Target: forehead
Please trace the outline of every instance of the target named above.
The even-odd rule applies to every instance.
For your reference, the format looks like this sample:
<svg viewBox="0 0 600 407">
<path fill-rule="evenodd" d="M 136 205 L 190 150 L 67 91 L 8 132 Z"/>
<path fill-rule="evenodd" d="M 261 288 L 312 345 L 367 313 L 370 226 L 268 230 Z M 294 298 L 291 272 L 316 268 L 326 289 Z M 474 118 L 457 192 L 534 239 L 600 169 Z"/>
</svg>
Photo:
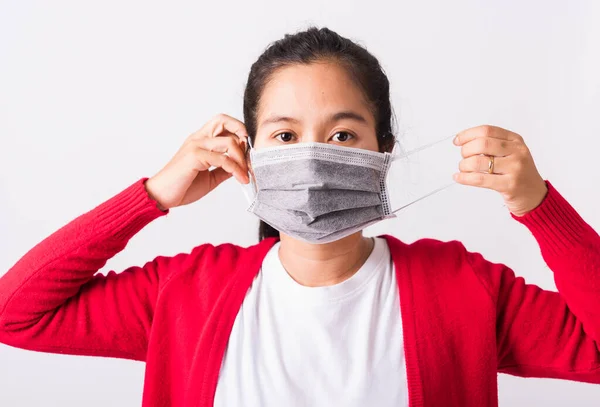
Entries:
<svg viewBox="0 0 600 407">
<path fill-rule="evenodd" d="M 296 64 L 280 68 L 272 74 L 262 93 L 258 113 L 259 117 L 269 114 L 283 114 L 301 117 L 312 115 L 322 116 L 329 113 L 329 111 L 343 109 L 359 111 L 368 117 L 369 107 L 362 92 L 345 69 L 339 63 L 329 62 L 316 62 L 308 64 Z"/>
</svg>

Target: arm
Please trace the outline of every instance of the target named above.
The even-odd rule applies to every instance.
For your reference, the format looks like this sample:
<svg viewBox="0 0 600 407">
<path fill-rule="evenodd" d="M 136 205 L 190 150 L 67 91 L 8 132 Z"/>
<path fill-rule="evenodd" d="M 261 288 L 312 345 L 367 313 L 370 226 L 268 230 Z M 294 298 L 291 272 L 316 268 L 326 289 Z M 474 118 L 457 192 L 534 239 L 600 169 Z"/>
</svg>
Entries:
<svg viewBox="0 0 600 407">
<path fill-rule="evenodd" d="M 515 277 L 513 271 L 506 266 L 485 261 L 481 255 L 472 253 L 467 255 L 473 269 L 486 287 L 496 305 L 497 319 L 497 337 L 498 371 L 524 377 L 549 377 L 595 383 L 600 383 L 600 237 L 577 213 L 567 201 L 548 183 L 548 194 L 540 206 L 522 217 L 512 216 L 530 229 L 539 244 L 545 261 L 553 272 L 558 292 L 545 291 L 534 285 L 527 285 L 521 277 Z"/>
<path fill-rule="evenodd" d="M 97 272 L 112 257 L 122 250 L 133 236 L 152 220 L 167 213 L 160 210 L 144 189 L 145 179 L 141 179 L 107 201 L 72 221 L 42 241 L 21 258 L 0 280 L 0 342 L 13 346 L 31 350 L 56 353 L 117 357 L 144 361 L 148 336 L 161 275 L 184 259 L 182 254 L 171 258 L 158 257 L 140 267 L 130 267 L 118 274 L 111 270 L 106 276 Z"/>
<path fill-rule="evenodd" d="M 197 201 L 233 175 L 242 185 L 248 182 L 248 169 L 244 153 L 248 137 L 244 123 L 227 115 L 219 114 L 189 136 L 178 151 L 165 167 L 150 179 L 141 179 L 114 197 L 68 224 L 37 245 L 13 266 L 0 280 L 0 342 L 17 347 L 39 351 L 128 358 L 139 360 L 145 360 L 148 337 L 159 290 L 173 274 L 172 271 L 188 269 L 205 246 L 199 246 L 194 254 L 182 254 L 172 257 L 158 257 L 141 267 L 131 267 L 118 274 L 112 271 L 106 276 L 96 273 L 109 259 L 122 250 L 134 235 L 152 220 L 167 213 L 169 209 Z M 157 205 L 168 210 L 163 212 Z"/>
</svg>

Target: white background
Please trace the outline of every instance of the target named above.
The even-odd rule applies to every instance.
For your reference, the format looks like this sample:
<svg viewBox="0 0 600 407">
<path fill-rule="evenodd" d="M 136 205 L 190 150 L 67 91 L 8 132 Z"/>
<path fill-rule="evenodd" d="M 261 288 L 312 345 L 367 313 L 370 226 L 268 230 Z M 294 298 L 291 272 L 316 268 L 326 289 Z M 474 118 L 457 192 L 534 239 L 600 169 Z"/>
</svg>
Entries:
<svg viewBox="0 0 600 407">
<path fill-rule="evenodd" d="M 522 134 L 533 153 L 539 168 L 592 226 L 600 230 L 598 161 L 600 145 L 600 9 L 595 1 L 314 1 L 279 1 L 161 2 L 0 1 L 0 274 L 9 269 L 28 249 L 68 221 L 99 204 L 143 176 L 151 176 L 165 164 L 186 137 L 216 113 L 223 112 L 242 119 L 242 95 L 249 68 L 268 43 L 312 24 L 328 27 L 363 44 L 379 58 L 389 76 L 403 145 L 411 149 L 481 123 L 495 124 Z M 506 263 L 529 282 L 554 290 L 553 280 L 529 231 L 511 219 L 499 196 L 491 191 L 457 186 L 402 211 L 399 217 L 370 228 L 368 234 L 391 233 L 408 242 L 423 237 L 460 240 L 490 260 Z M 0 345 L 0 406 L 131 406 L 140 405 L 144 364 L 122 360 L 52 355 L 20 350 Z M 159 254 L 173 255 L 205 242 L 255 243 L 257 220 L 245 212 L 246 204 L 238 185 L 231 179 L 199 203 L 178 209 L 145 227 L 102 271 L 141 264 Z M 599 406 L 600 386 L 544 379 L 522 379 L 501 375 L 499 383 L 501 406 Z"/>
</svg>

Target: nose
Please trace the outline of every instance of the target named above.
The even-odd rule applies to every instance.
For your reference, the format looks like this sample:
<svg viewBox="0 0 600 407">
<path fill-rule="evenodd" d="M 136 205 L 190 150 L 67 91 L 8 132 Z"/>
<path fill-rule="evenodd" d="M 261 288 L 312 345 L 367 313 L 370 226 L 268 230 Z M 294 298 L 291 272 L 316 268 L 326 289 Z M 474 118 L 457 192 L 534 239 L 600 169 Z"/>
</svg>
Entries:
<svg viewBox="0 0 600 407">
<path fill-rule="evenodd" d="M 307 130 L 300 134 L 300 142 L 304 143 L 308 142 L 327 143 L 327 135 L 325 131 L 320 129 L 313 129 L 311 130 Z"/>
</svg>

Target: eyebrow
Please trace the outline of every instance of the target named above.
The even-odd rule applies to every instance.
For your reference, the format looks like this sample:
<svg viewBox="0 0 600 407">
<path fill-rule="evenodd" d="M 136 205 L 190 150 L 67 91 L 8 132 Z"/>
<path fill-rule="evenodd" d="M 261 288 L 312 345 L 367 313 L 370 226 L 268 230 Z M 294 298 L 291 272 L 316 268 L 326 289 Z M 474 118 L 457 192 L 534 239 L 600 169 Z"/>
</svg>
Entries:
<svg viewBox="0 0 600 407">
<path fill-rule="evenodd" d="M 341 111 L 331 115 L 328 119 L 328 121 L 333 122 L 342 120 L 347 119 L 356 121 L 364 124 L 368 124 L 368 121 L 361 115 L 355 112 L 351 111 Z M 276 116 L 278 115 L 267 118 L 261 123 L 261 127 L 263 125 L 282 122 L 299 123 L 299 120 L 291 117 L 283 116 Z"/>
</svg>

